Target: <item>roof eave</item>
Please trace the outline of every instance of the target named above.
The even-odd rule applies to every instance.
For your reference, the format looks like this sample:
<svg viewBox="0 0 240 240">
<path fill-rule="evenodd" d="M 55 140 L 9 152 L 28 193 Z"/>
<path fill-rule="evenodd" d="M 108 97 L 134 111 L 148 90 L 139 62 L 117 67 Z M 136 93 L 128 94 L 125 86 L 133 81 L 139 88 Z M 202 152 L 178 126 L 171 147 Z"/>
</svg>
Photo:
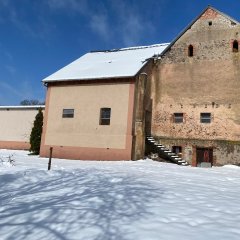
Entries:
<svg viewBox="0 0 240 240">
<path fill-rule="evenodd" d="M 128 76 L 118 76 L 106 77 L 102 77 L 86 78 L 80 78 L 68 79 L 70 78 L 66 79 L 57 79 L 47 80 L 43 79 L 42 81 L 45 85 L 45 83 L 60 82 L 81 81 L 98 80 L 119 79 L 130 78 L 134 78 L 136 74 Z"/>
</svg>

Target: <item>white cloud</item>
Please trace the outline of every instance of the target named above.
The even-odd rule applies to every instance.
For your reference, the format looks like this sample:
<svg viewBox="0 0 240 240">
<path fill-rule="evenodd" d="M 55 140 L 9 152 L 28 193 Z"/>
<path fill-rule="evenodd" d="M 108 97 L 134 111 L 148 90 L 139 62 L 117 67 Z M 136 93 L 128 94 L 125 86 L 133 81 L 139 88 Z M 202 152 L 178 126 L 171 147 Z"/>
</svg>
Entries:
<svg viewBox="0 0 240 240">
<path fill-rule="evenodd" d="M 27 15 L 27 11 L 20 11 L 20 10 L 16 4 L 15 5 L 13 1 L 7 0 L 0 0 L 0 21 L 3 25 L 3 23 L 8 24 L 8 23 L 12 24 L 16 28 L 27 35 L 36 38 L 47 39 L 48 35 L 51 31 L 53 31 L 55 26 L 46 21 L 45 17 L 38 10 L 33 8 L 34 11 L 36 11 L 35 18 L 30 21 L 29 20 Z M 21 3 L 23 7 L 25 3 L 31 6 L 32 1 L 29 4 L 29 0 L 21 0 L 22 2 Z M 3 16 L 5 17 L 1 17 L 1 15 Z"/>
<path fill-rule="evenodd" d="M 1 92 L 2 92 L 1 94 L 5 93 L 6 95 L 6 93 L 11 96 L 12 95 L 19 97 L 23 97 L 23 95 L 19 89 L 12 86 L 12 84 L 9 84 L 3 81 L 0 81 L 0 86 L 2 90 Z"/>
<path fill-rule="evenodd" d="M 64 10 L 68 11 L 70 10 L 73 12 L 81 13 L 82 14 L 87 15 L 87 12 L 89 8 L 87 0 L 46 0 L 49 7 L 53 10 Z"/>
<path fill-rule="evenodd" d="M 31 81 L 27 80 L 22 80 L 18 83 L 17 87 L 16 84 L 14 87 L 13 82 L 9 83 L 4 80 L 0 79 L 0 90 L 1 88 L 0 95 L 0 105 L 4 105 L 19 104 L 21 100 L 28 99 L 37 99 L 41 101 L 43 101 L 42 96 L 44 96 L 44 92 L 45 90 L 43 86 L 39 84 L 41 86 L 37 88 L 36 88 Z"/>
<path fill-rule="evenodd" d="M 122 2 L 117 1 L 119 2 L 112 2 L 112 4 L 115 14 L 117 18 L 117 28 L 118 34 L 121 34 L 123 43 L 127 46 L 130 46 L 139 44 L 141 40 L 147 37 L 149 33 L 154 32 L 155 28 L 153 23 L 149 20 L 145 18 L 145 9 L 141 9 L 141 12 L 140 10 L 137 3 L 131 5 L 130 3 L 126 1 L 120 1 Z"/>
<path fill-rule="evenodd" d="M 110 34 L 111 34 L 110 28 L 108 22 L 107 16 L 105 15 L 100 14 L 98 15 L 93 15 L 90 20 L 90 25 L 91 29 L 106 41 L 110 38 Z"/>
<path fill-rule="evenodd" d="M 4 66 L 7 71 L 12 75 L 14 75 L 16 71 L 16 68 L 14 66 L 10 65 L 6 65 Z"/>
</svg>

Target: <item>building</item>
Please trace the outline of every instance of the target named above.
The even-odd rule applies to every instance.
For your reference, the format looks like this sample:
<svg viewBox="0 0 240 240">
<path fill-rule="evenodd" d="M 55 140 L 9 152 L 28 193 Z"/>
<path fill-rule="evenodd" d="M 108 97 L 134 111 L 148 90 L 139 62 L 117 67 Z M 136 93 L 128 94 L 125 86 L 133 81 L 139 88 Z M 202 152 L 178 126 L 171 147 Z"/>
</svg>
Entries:
<svg viewBox="0 0 240 240">
<path fill-rule="evenodd" d="M 29 150 L 30 146 L 29 140 L 35 117 L 38 112 L 39 108 L 44 110 L 45 106 L 39 105 L 41 106 L 0 106 L 0 148 L 3 149 L 8 149 Z"/>
<path fill-rule="evenodd" d="M 48 156 L 49 148 L 53 147 L 53 156 L 61 158 L 107 160 L 126 160 L 143 158 L 145 151 L 145 135 L 152 135 L 154 143 L 163 145 L 171 151 L 185 159 L 193 166 L 200 166 L 205 164 L 218 165 L 229 163 L 240 164 L 240 100 L 239 96 L 240 88 L 240 55 L 239 51 L 240 36 L 240 26 L 238 21 L 209 6 L 180 34 L 169 44 L 123 49 L 111 51 L 89 53 L 69 65 L 43 80 L 47 87 L 46 112 L 45 116 L 43 138 L 41 148 L 41 156 Z"/>
<path fill-rule="evenodd" d="M 161 143 L 180 152 L 186 160 L 194 166 L 200 165 L 205 162 L 209 162 L 214 165 L 220 165 L 230 163 L 240 164 L 240 51 L 239 47 L 240 39 L 240 26 L 239 22 L 211 7 L 208 7 L 174 40 L 156 60 L 153 68 L 152 89 L 153 108 L 152 133 Z"/>
<path fill-rule="evenodd" d="M 50 147 L 53 147 L 53 156 L 60 158 L 100 160 L 123 160 L 138 159 L 142 157 L 144 153 L 144 136 L 143 107 L 145 88 L 146 82 L 151 73 L 152 66 L 147 59 L 159 54 L 167 47 L 167 43 L 145 47 L 129 48 L 109 51 L 95 52 L 90 52 L 52 75 L 42 80 L 47 87 L 47 93 L 45 115 L 41 147 L 40 156 L 48 156 Z"/>
</svg>

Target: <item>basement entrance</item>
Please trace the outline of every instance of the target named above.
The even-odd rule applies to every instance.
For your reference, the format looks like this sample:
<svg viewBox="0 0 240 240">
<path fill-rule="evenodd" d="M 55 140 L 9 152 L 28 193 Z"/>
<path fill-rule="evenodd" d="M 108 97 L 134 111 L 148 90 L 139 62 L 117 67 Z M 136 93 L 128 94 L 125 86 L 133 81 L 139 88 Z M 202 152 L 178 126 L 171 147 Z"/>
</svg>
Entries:
<svg viewBox="0 0 240 240">
<path fill-rule="evenodd" d="M 196 157 L 197 163 L 197 167 L 212 167 L 213 163 L 213 148 L 197 148 L 196 151 Z"/>
</svg>

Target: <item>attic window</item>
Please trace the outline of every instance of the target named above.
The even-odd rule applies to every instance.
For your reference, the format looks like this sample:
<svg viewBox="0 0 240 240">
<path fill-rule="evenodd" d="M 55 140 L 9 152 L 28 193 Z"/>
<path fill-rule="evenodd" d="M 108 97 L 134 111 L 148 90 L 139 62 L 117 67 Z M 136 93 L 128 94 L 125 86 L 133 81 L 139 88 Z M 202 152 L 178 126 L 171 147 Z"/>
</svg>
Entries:
<svg viewBox="0 0 240 240">
<path fill-rule="evenodd" d="M 194 46 L 190 45 L 188 47 L 188 55 L 189 57 L 193 57 L 194 51 L 193 52 L 193 47 Z"/>
<path fill-rule="evenodd" d="M 239 45 L 237 40 L 234 40 L 232 49 L 234 53 L 235 52 L 238 52 L 239 48 Z"/>
<path fill-rule="evenodd" d="M 212 21 L 209 21 L 208 24 L 210 26 L 212 26 Z"/>
</svg>

